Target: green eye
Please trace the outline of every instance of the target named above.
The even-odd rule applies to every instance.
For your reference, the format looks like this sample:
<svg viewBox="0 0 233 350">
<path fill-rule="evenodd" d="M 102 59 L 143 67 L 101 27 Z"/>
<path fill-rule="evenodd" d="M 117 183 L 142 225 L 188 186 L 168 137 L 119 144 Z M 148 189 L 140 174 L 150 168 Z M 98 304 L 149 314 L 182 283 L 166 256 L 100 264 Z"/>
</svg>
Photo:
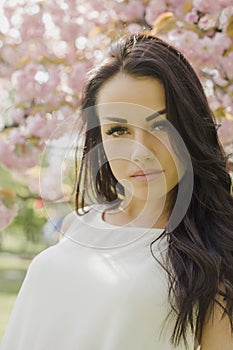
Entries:
<svg viewBox="0 0 233 350">
<path fill-rule="evenodd" d="M 108 135 L 111 135 L 115 137 L 119 137 L 124 135 L 128 133 L 128 129 L 125 127 L 120 126 L 116 126 L 114 127 L 113 127 L 106 131 L 107 136 Z"/>
<path fill-rule="evenodd" d="M 165 120 L 164 121 L 160 121 L 156 122 L 151 125 L 151 131 L 168 131 L 169 127 L 169 123 Z"/>
</svg>

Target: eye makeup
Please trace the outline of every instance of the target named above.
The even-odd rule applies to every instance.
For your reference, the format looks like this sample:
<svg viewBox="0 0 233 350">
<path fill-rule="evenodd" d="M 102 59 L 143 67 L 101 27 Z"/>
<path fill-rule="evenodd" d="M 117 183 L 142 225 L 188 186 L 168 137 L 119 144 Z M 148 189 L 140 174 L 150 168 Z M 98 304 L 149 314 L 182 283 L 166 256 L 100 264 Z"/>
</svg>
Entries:
<svg viewBox="0 0 233 350">
<path fill-rule="evenodd" d="M 111 136 L 111 135 L 115 137 L 123 136 L 124 135 L 129 133 L 129 131 L 127 127 L 125 127 L 118 125 L 120 126 L 114 126 L 110 128 L 106 131 L 105 132 L 106 135 Z"/>
<path fill-rule="evenodd" d="M 128 124 L 128 120 L 123 118 L 115 117 L 104 117 L 103 119 L 110 121 L 114 123 L 119 123 L 119 125 L 114 125 L 108 128 L 105 132 L 106 135 L 116 137 L 121 137 L 127 134 L 130 134 L 128 127 L 124 126 L 124 124 Z M 149 130 L 152 132 L 158 131 L 162 132 L 163 131 L 167 131 L 169 127 L 169 124 L 166 119 L 162 118 L 164 119 L 155 122 L 150 125 Z M 164 109 L 162 110 L 157 112 L 149 116 L 145 119 L 147 122 L 152 121 L 157 118 L 164 114 L 165 114 L 166 110 Z"/>
<path fill-rule="evenodd" d="M 150 126 L 150 130 L 153 131 L 158 131 L 156 130 L 163 131 L 167 131 L 169 128 L 169 122 L 165 119 L 163 120 L 162 120 L 155 122 Z M 158 128 L 160 129 L 157 129 Z"/>
</svg>

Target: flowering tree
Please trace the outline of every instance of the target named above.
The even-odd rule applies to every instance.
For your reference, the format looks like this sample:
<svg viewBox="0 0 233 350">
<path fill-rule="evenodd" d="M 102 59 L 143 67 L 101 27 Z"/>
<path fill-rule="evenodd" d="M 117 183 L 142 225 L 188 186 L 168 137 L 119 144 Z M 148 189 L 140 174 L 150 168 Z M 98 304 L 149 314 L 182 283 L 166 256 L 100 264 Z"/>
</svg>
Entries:
<svg viewBox="0 0 233 350">
<path fill-rule="evenodd" d="M 227 153 L 231 153 L 233 145 L 233 9 L 232 0 L 136 0 L 57 0 L 53 1 L 39 0 L 7 0 L 0 11 L 0 133 L 0 179 L 0 228 L 7 226 L 17 214 L 20 202 L 31 197 L 38 201 L 41 197 L 45 200 L 58 200 L 65 197 L 69 198 L 69 188 L 62 183 L 62 179 L 67 173 L 67 168 L 57 169 L 52 157 L 46 154 L 41 165 L 41 157 L 45 148 L 65 142 L 64 138 L 66 121 L 71 125 L 71 121 L 76 119 L 80 95 L 87 71 L 101 61 L 109 44 L 123 34 L 128 32 L 133 33 L 143 30 L 151 30 L 176 46 L 189 58 L 202 81 L 211 107 L 215 114 L 216 120 L 223 124 L 219 129 L 219 135 Z M 43 176 L 39 187 L 38 174 L 40 165 L 44 167 Z"/>
</svg>

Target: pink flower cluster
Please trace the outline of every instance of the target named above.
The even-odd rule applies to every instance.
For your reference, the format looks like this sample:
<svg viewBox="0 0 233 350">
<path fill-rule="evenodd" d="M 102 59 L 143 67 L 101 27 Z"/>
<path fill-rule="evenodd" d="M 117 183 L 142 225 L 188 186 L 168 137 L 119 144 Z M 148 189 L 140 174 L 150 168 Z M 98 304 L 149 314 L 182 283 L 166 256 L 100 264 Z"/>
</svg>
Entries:
<svg viewBox="0 0 233 350">
<path fill-rule="evenodd" d="M 7 208 L 0 199 L 0 230 L 1 230 L 8 226 L 13 220 L 16 215 L 17 215 L 18 209 L 16 204 L 11 208 Z"/>
<path fill-rule="evenodd" d="M 21 134 L 19 130 L 14 129 L 4 138 L 0 138 L 0 161 L 3 165 L 9 169 L 17 171 L 23 171 L 24 169 L 32 167 L 38 164 L 40 155 L 40 148 L 36 147 L 31 143 Z"/>
<path fill-rule="evenodd" d="M 170 27 L 160 35 L 184 52 L 190 60 L 203 82 L 211 108 L 215 111 L 222 111 L 223 115 L 233 115 L 233 72 L 232 68 L 233 54 L 233 36 L 232 31 L 233 5 L 232 0 L 192 0 L 123 0 L 119 1 L 85 0 L 67 0 L 63 1 L 19 2 L 6 2 L 3 7 L 5 18 L 1 23 L 6 23 L 5 33 L 0 38 L 0 93 L 1 97 L 0 104 L 1 111 L 0 126 L 0 163 L 12 171 L 19 172 L 38 166 L 41 154 L 48 140 L 60 138 L 66 131 L 65 122 L 70 123 L 75 118 L 87 71 L 102 61 L 105 53 L 112 41 L 127 32 L 136 33 L 141 30 L 150 29 L 161 14 L 168 12 L 173 13 L 173 20 Z M 62 195 L 58 168 L 53 164 L 41 181 L 43 196 L 47 193 L 49 188 L 51 193 L 50 198 L 55 199 Z M 229 132 L 232 128 L 230 123 L 223 118 L 223 125 L 218 131 L 224 145 L 229 148 Z M 27 176 L 29 190 L 38 192 L 40 186 Z M 0 210 L 0 218 L 6 209 Z"/>
<path fill-rule="evenodd" d="M 218 135 L 223 144 L 224 145 L 229 146 L 227 145 L 231 145 L 232 149 L 232 153 L 233 151 L 233 119 L 227 119 L 225 118 L 221 120 L 221 125 L 218 130 Z"/>
<path fill-rule="evenodd" d="M 16 71 L 13 75 L 14 86 L 15 86 L 18 92 L 17 97 L 17 102 L 20 103 L 29 101 L 33 101 L 38 104 L 43 103 L 49 103 L 56 107 L 60 103 L 64 96 L 58 89 L 61 80 L 60 75 L 60 71 L 59 66 L 53 66 L 46 69 L 41 65 L 31 62 L 29 64 L 25 65 L 23 69 Z"/>
<path fill-rule="evenodd" d="M 18 210 L 17 204 L 15 203 L 14 202 L 14 198 L 15 196 L 11 189 L 1 189 L 0 187 L 0 219 L 1 217 L 0 224 L 0 230 L 4 228 L 9 225 L 17 214 Z"/>
<path fill-rule="evenodd" d="M 220 0 L 216 1 L 208 0 L 202 1 L 204 0 L 193 0 L 193 7 L 197 10 L 204 13 L 218 13 L 223 9 L 229 6 L 232 6 L 232 1 L 230 0 Z"/>
</svg>

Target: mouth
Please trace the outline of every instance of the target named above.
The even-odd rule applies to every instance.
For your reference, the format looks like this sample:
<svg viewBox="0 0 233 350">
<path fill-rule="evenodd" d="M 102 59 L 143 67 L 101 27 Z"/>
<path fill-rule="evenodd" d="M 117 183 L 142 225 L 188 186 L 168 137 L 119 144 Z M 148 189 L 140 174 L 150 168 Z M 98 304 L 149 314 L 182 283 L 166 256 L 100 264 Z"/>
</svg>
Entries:
<svg viewBox="0 0 233 350">
<path fill-rule="evenodd" d="M 163 170 L 147 169 L 149 170 L 142 171 L 138 171 L 134 173 L 129 177 L 133 178 L 131 179 L 139 182 L 148 182 L 156 179 L 161 176 L 164 172 L 164 170 Z"/>
</svg>

